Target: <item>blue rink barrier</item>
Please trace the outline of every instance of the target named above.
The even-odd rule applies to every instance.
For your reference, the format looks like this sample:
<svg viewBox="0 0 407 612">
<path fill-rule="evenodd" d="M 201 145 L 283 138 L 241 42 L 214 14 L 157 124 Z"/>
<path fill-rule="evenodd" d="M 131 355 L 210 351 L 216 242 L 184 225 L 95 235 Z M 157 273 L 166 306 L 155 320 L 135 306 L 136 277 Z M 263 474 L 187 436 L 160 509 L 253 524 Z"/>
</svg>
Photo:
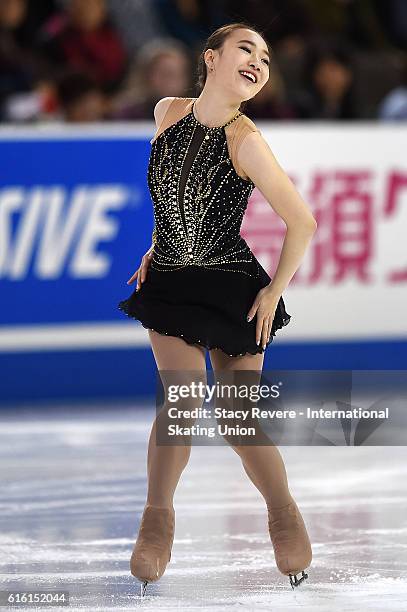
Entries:
<svg viewBox="0 0 407 612">
<path fill-rule="evenodd" d="M 68 400 L 72 402 L 85 400 L 114 401 L 129 400 L 153 400 L 156 387 L 156 367 L 151 348 L 140 347 L 135 349 L 65 351 L 0 354 L 1 379 L 0 386 L 0 406 L 25 403 L 42 405 L 47 401 Z M 404 369 L 407 362 L 407 342 L 372 342 L 361 343 L 277 343 L 266 351 L 265 370 L 275 369 L 286 370 L 292 369 L 337 370 L 395 370 Z M 209 356 L 206 363 L 210 367 Z"/>
<path fill-rule="evenodd" d="M 145 397 L 153 394 L 155 386 L 155 365 L 146 330 L 137 322 L 129 320 L 117 308 L 118 302 L 129 295 L 134 287 L 126 284 L 151 242 L 153 214 L 146 178 L 151 132 L 149 127 L 84 130 L 7 130 L 0 134 L 0 304 L 0 404 L 61 399 Z M 266 353 L 265 368 L 387 369 L 405 368 L 407 361 L 407 343 L 396 340 L 329 342 L 318 339 L 299 343 L 283 338 L 285 330 L 281 330 Z"/>
</svg>

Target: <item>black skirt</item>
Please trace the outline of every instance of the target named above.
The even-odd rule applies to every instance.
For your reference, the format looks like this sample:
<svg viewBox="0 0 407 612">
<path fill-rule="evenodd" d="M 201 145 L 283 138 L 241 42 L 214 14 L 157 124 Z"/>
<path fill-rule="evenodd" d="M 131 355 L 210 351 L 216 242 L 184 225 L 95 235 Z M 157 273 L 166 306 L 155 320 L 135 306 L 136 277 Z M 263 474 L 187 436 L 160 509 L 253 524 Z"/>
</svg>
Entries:
<svg viewBox="0 0 407 612">
<path fill-rule="evenodd" d="M 247 353 L 255 354 L 264 352 L 262 346 L 256 344 L 256 314 L 249 323 L 247 315 L 259 291 L 272 280 L 257 260 L 259 275 L 255 277 L 240 273 L 211 269 L 193 265 L 173 271 L 157 271 L 150 266 L 139 291 L 135 290 L 128 299 L 120 301 L 117 307 L 128 316 L 140 321 L 144 327 L 167 335 L 181 337 L 187 344 L 197 344 L 210 349 L 220 349 L 230 356 L 239 356 Z M 291 316 L 286 312 L 283 298 L 280 297 L 276 310 L 269 341 L 267 346 L 271 343 L 276 332 L 290 322 Z"/>
</svg>

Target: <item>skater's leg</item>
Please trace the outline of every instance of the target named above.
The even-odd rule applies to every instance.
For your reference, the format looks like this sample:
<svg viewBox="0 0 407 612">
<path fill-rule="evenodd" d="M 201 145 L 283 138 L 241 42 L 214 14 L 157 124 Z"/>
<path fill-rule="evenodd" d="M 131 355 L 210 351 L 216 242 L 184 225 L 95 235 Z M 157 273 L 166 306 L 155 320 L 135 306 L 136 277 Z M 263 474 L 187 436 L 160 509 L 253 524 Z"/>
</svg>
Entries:
<svg viewBox="0 0 407 612">
<path fill-rule="evenodd" d="M 175 529 L 175 512 L 173 506 L 173 497 L 182 472 L 189 459 L 191 449 L 189 438 L 183 438 L 175 444 L 162 445 L 163 439 L 157 439 L 157 432 L 163 432 L 169 424 L 168 405 L 166 398 L 153 424 L 149 441 L 147 462 L 148 480 L 148 489 L 147 500 L 140 523 L 138 537 L 130 561 L 131 573 L 142 582 L 142 595 L 148 582 L 158 580 L 163 574 L 170 559 Z M 188 384 L 192 382 L 206 382 L 206 365 L 204 349 L 198 345 L 189 345 L 181 338 L 159 334 L 159 333 L 149 329 L 150 340 L 164 390 L 164 398 L 168 397 L 167 391 L 170 384 Z M 191 398 L 184 399 L 175 403 L 177 409 L 190 409 L 197 406 L 196 398 L 191 405 Z M 181 425 L 192 426 L 191 419 L 182 419 Z"/>
<path fill-rule="evenodd" d="M 240 439 L 236 436 L 224 436 L 232 447 L 240 456 L 246 473 L 263 496 L 268 508 L 268 524 L 270 537 L 272 542 L 277 566 L 281 573 L 288 575 L 293 589 L 308 577 L 303 570 L 310 565 L 312 558 L 312 549 L 304 521 L 296 503 L 290 494 L 285 467 L 278 449 L 263 431 L 256 419 L 251 419 L 249 425 L 255 428 L 255 445 L 247 444 L 248 440 Z M 221 371 L 236 371 L 235 378 L 237 385 L 257 386 L 260 381 L 263 362 L 263 354 L 242 356 L 234 358 L 226 355 L 220 351 L 210 351 L 215 377 L 217 372 L 222 381 Z M 255 405 L 250 399 L 238 399 L 235 403 L 236 409 L 249 408 Z M 298 573 L 302 571 L 302 576 L 298 579 Z M 217 403 L 222 404 L 217 397 Z M 230 400 L 224 402 L 230 405 Z"/>
<path fill-rule="evenodd" d="M 233 437 L 227 440 L 233 449 L 240 457 L 244 468 L 250 479 L 263 496 L 268 507 L 280 507 L 288 504 L 291 500 L 286 471 L 282 457 L 278 449 L 260 428 L 257 419 L 254 422 L 250 421 L 249 425 L 256 428 L 256 439 L 262 444 L 257 446 L 253 444 L 244 444 L 245 440 L 238 440 L 234 443 Z M 249 386 L 259 384 L 263 365 L 264 354 L 248 355 L 232 358 L 219 349 L 210 350 L 210 358 L 216 379 L 216 372 L 230 372 L 239 370 L 236 379 L 237 383 Z M 246 399 L 239 399 L 232 408 L 238 409 L 243 408 L 247 409 L 256 404 Z M 218 404 L 221 405 L 222 401 L 217 399 Z"/>
<path fill-rule="evenodd" d="M 148 484 L 147 504 L 151 505 L 171 508 L 173 504 L 173 497 L 182 472 L 187 464 L 191 453 L 190 439 L 183 437 L 180 445 L 163 445 L 157 444 L 157 427 L 163 432 L 166 425 L 166 410 L 169 404 L 165 403 L 162 407 L 158 416 L 154 421 L 150 435 L 147 460 Z M 163 386 L 165 397 L 167 396 L 166 390 L 170 383 L 188 384 L 199 379 L 206 383 L 206 372 L 205 349 L 197 345 L 189 345 L 179 337 L 163 335 L 149 329 L 150 341 Z M 176 407 L 180 409 L 194 408 L 198 406 L 196 399 L 192 405 L 190 398 L 176 402 Z M 189 420 L 182 423 L 190 426 L 193 422 Z M 180 422 L 171 419 L 172 424 Z M 160 418 L 162 423 L 157 423 Z"/>
</svg>

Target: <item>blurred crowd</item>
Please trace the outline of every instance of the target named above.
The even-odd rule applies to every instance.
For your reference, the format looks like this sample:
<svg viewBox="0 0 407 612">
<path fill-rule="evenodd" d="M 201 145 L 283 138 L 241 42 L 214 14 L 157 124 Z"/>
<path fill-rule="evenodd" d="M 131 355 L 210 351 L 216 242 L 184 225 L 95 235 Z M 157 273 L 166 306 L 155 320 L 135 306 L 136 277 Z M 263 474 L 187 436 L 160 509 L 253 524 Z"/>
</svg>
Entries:
<svg viewBox="0 0 407 612">
<path fill-rule="evenodd" d="M 245 106 L 245 114 L 254 119 L 289 120 L 407 120 L 407 0 L 55 0 L 0 0 L 0 119 L 1 123 L 66 122 L 83 122 L 152 119 L 153 106 L 161 98 L 167 96 L 195 97 L 200 94 L 196 87 L 196 68 L 198 57 L 207 38 L 213 30 L 227 23 L 244 20 L 264 32 L 272 48 L 269 82 L 259 94 Z"/>
</svg>

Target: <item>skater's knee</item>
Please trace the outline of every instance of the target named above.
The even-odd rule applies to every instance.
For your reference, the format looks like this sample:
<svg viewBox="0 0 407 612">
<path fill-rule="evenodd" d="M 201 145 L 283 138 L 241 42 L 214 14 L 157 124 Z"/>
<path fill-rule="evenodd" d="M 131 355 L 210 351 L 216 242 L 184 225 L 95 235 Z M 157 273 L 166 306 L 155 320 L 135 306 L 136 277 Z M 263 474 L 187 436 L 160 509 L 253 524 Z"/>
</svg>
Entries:
<svg viewBox="0 0 407 612">
<path fill-rule="evenodd" d="M 191 399 L 185 398 L 181 398 L 175 402 L 169 402 L 167 399 L 157 415 L 157 421 L 161 428 L 164 427 L 173 426 L 172 429 L 176 426 L 183 428 L 190 428 L 196 423 L 201 405 L 198 403 L 191 402 Z"/>
</svg>

